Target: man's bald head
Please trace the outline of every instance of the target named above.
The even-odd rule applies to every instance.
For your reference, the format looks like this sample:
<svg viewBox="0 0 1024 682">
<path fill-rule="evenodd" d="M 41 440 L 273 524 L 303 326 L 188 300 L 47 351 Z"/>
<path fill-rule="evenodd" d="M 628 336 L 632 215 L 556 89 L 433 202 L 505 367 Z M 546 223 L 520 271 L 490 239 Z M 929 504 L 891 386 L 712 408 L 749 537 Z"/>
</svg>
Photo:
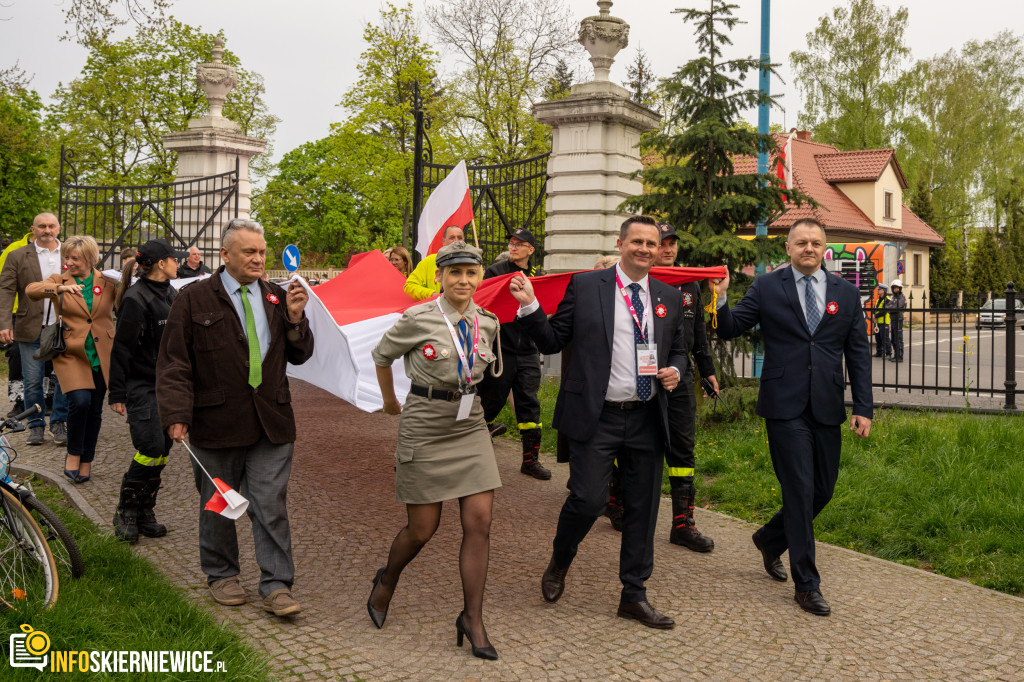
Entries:
<svg viewBox="0 0 1024 682">
<path fill-rule="evenodd" d="M 39 213 L 35 218 L 31 229 L 34 241 L 38 246 L 50 249 L 51 251 L 57 247 L 57 237 L 60 231 L 60 225 L 56 216 L 52 213 Z"/>
</svg>

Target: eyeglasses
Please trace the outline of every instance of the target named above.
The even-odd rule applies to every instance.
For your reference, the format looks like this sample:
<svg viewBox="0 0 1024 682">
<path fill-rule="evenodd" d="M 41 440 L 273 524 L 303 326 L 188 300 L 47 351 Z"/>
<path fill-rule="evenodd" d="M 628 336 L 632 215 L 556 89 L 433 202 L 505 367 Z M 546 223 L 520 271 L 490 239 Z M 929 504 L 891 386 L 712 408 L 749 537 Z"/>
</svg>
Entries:
<svg viewBox="0 0 1024 682">
<path fill-rule="evenodd" d="M 516 241 L 518 242 L 509 241 L 508 246 L 510 248 L 516 248 L 530 246 L 527 242 Z"/>
</svg>

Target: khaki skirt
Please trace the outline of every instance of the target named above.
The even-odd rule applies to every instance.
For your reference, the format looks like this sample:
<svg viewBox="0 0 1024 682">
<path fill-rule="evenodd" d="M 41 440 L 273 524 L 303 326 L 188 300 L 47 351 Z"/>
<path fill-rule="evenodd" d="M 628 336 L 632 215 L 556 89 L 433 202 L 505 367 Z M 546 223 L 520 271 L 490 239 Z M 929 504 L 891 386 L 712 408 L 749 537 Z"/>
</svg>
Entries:
<svg viewBox="0 0 1024 682">
<path fill-rule="evenodd" d="M 406 504 L 426 504 L 459 498 L 501 487 L 501 483 L 491 441 L 478 394 L 475 399 L 468 419 L 456 421 L 459 403 L 427 398 L 410 394 L 401 412 L 396 453 L 396 496 L 398 502 Z"/>
</svg>

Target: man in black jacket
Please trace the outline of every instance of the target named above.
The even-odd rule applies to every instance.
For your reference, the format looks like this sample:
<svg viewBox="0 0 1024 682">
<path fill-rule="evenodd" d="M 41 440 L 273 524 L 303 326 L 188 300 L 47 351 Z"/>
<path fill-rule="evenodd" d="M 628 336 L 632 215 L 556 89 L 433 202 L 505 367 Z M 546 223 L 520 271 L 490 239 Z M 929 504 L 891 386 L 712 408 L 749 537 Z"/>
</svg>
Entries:
<svg viewBox="0 0 1024 682">
<path fill-rule="evenodd" d="M 551 472 L 539 463 L 539 452 L 541 441 L 540 405 L 537 397 L 541 375 L 538 348 L 517 320 L 502 325 L 500 333 L 503 372 L 498 378 L 487 375 L 480 387 L 481 401 L 491 433 L 496 436 L 506 430 L 505 425 L 493 423 L 506 402 L 511 389 L 523 450 L 522 473 L 541 480 L 551 479 Z M 494 263 L 485 271 L 484 279 L 520 272 L 529 277 L 545 274 L 542 270 L 530 262 L 536 246 L 535 236 L 528 229 L 518 228 L 511 236 L 509 242 L 509 259 Z"/>
</svg>

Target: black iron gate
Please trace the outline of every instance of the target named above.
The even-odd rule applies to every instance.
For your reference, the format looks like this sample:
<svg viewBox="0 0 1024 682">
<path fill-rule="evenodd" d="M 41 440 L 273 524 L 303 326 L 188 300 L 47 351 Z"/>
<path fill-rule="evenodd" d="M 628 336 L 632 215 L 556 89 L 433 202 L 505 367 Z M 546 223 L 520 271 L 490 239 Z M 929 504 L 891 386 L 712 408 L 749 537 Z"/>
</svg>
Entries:
<svg viewBox="0 0 1024 682">
<path fill-rule="evenodd" d="M 74 151 L 62 148 L 58 213 L 63 235 L 93 235 L 100 248 L 99 269 L 119 268 L 121 264 L 120 252 L 125 247 L 137 247 L 149 239 L 164 238 L 176 248 L 184 250 L 192 246 L 199 248 L 207 265 L 219 262 L 220 228 L 238 215 L 238 192 L 239 162 L 237 158 L 234 171 L 192 180 L 150 185 L 108 186 L 79 184 Z"/>
<path fill-rule="evenodd" d="M 504 164 L 467 166 L 477 237 L 484 254 L 485 267 L 496 260 L 499 254 L 506 250 L 510 235 L 518 228 L 525 227 L 535 235 L 539 247 L 532 260 L 538 264 L 543 262 L 544 229 L 548 152 L 529 158 Z M 431 144 L 427 132 L 431 124 L 424 113 L 417 86 L 413 95 L 415 126 L 413 201 L 411 245 L 415 248 L 419 218 L 429 191 L 437 187 L 456 166 L 434 163 Z M 466 240 L 472 243 L 472 226 L 466 228 Z"/>
</svg>

